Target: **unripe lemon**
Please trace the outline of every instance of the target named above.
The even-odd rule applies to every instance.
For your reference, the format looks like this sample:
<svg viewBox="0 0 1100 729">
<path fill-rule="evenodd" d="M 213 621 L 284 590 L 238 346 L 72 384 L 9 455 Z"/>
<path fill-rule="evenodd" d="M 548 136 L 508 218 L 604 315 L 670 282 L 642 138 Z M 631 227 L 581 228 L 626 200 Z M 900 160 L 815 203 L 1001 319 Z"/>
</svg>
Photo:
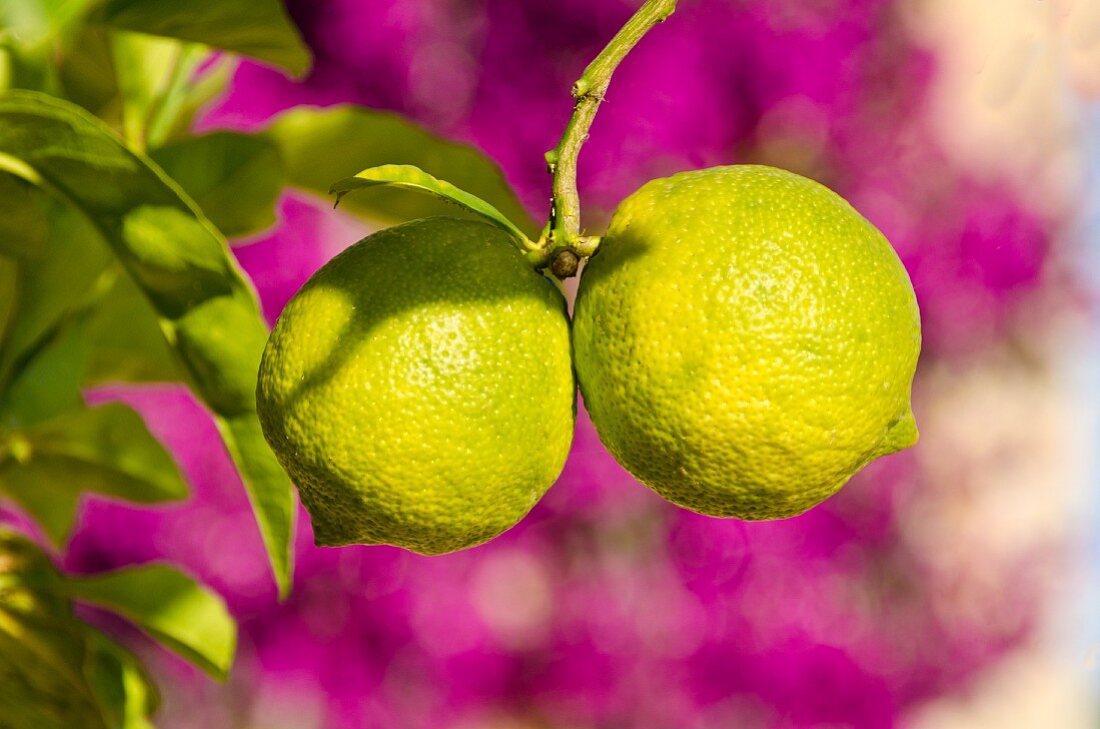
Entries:
<svg viewBox="0 0 1100 729">
<path fill-rule="evenodd" d="M 884 236 L 840 197 L 822 185 L 792 173 L 763 166 L 731 166 L 684 173 L 647 183 L 619 205 L 596 254 L 583 272 L 575 307 L 574 330 L 575 365 L 584 401 L 603 443 L 628 471 L 670 501 L 704 514 L 768 520 L 800 514 L 837 491 L 856 471 L 875 458 L 915 444 L 917 431 L 910 407 L 910 390 L 921 342 L 919 313 L 912 286 L 900 261 Z"/>
<path fill-rule="evenodd" d="M 258 410 L 265 437 L 297 486 L 311 516 L 317 544 L 388 543 L 431 555 L 453 551 L 489 540 L 517 523 L 532 507 L 560 474 L 571 442 L 575 405 L 568 322 L 563 297 L 551 282 L 530 268 L 506 234 L 489 224 L 431 217 L 380 231 L 347 249 L 318 271 L 285 307 L 265 349 L 258 380 Z"/>
</svg>

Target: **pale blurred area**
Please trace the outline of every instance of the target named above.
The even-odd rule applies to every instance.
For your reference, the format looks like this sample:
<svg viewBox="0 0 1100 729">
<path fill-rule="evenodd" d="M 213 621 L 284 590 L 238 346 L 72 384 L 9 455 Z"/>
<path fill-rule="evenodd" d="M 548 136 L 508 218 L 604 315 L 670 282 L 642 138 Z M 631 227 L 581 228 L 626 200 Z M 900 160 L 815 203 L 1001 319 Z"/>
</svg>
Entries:
<svg viewBox="0 0 1100 729">
<path fill-rule="evenodd" d="M 1100 337 L 1095 304 L 1100 287 L 1100 0 L 909 0 L 903 8 L 915 39 L 938 58 L 931 88 L 931 127 L 951 164 L 977 178 L 1009 184 L 1033 213 L 1061 223 L 1055 245 L 1059 266 L 1086 273 L 1085 312 L 1053 315 L 1039 304 L 1023 325 L 1017 341 L 982 355 L 967 365 L 937 363 L 926 375 L 922 401 L 916 408 L 923 432 L 921 501 L 905 524 L 954 599 L 941 604 L 957 620 L 982 622 L 982 607 L 997 602 L 1027 604 L 1036 585 L 1049 592 L 1031 640 L 986 671 L 968 692 L 926 703 L 907 718 L 910 729 L 1079 728 L 1100 726 L 1100 571 L 1097 566 L 1100 513 Z M 1042 562 L 1042 574 L 1021 579 L 1019 592 L 1003 582 L 1005 571 L 1028 568 L 1029 558 L 1058 555 Z"/>
<path fill-rule="evenodd" d="M 1083 153 L 1085 110 L 1100 97 L 1100 0 L 906 0 L 901 7 L 915 41 L 935 54 L 936 62 L 929 112 L 939 145 L 954 163 L 982 181 L 1009 182 L 1037 212 L 1060 214 L 1079 200 L 1087 164 Z"/>
</svg>

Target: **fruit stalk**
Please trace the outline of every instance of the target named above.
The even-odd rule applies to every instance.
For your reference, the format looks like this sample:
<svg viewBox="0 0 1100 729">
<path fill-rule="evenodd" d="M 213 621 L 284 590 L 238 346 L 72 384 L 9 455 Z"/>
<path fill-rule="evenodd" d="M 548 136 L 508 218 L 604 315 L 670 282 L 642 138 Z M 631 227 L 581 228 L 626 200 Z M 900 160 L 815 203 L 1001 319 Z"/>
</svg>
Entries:
<svg viewBox="0 0 1100 729">
<path fill-rule="evenodd" d="M 677 0 L 647 0 L 589 65 L 572 88 L 574 110 L 558 145 L 545 155 L 553 180 L 553 191 L 551 217 L 544 234 L 545 244 L 549 249 L 552 271 L 561 278 L 575 274 L 577 259 L 592 255 L 598 245 L 599 237 L 580 235 L 580 206 L 577 188 L 577 161 L 581 147 L 588 137 L 590 127 L 605 96 L 614 70 L 627 54 L 653 26 L 663 21 L 674 12 Z"/>
</svg>

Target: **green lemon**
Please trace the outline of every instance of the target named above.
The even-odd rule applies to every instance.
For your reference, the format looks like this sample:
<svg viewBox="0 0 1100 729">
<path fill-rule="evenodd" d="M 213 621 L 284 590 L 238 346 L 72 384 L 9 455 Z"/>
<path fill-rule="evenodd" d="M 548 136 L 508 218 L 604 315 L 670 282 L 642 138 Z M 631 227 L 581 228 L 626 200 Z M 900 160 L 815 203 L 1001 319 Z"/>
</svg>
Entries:
<svg viewBox="0 0 1100 729">
<path fill-rule="evenodd" d="M 296 484 L 311 516 L 317 544 L 388 543 L 426 554 L 446 553 L 487 541 L 514 525 L 529 511 L 559 475 L 570 447 L 576 405 L 565 300 L 551 282 L 530 268 L 504 231 L 483 223 L 431 217 L 380 231 L 351 246 L 318 271 L 286 306 L 271 335 L 260 368 L 257 391 L 259 416 L 267 440 Z"/>
<path fill-rule="evenodd" d="M 875 458 L 915 444 L 918 435 L 910 406 L 910 390 L 921 342 L 919 313 L 911 283 L 900 261 L 884 236 L 840 197 L 822 185 L 792 173 L 763 166 L 729 166 L 685 173 L 647 183 L 618 206 L 600 247 L 583 272 L 575 307 L 574 330 L 575 367 L 585 403 L 604 445 L 627 470 L 670 501 L 705 514 L 753 519 L 783 518 L 804 512 L 838 490 L 856 471 Z"/>
</svg>

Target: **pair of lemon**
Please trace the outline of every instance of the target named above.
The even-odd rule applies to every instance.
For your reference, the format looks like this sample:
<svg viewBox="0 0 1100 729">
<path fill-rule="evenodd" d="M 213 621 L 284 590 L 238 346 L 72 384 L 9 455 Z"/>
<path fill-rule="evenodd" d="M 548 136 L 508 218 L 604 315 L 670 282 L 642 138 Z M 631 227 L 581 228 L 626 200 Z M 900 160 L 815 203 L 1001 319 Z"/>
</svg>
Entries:
<svg viewBox="0 0 1100 729">
<path fill-rule="evenodd" d="M 519 522 L 559 476 L 571 444 L 575 414 L 574 371 L 598 435 L 614 457 L 639 480 L 676 504 L 705 514 L 750 519 L 781 518 L 801 513 L 829 496 L 871 459 L 912 445 L 918 438 L 909 397 L 920 344 L 919 312 L 908 276 L 886 239 L 838 195 L 811 180 L 766 166 L 731 166 L 685 173 L 649 182 L 622 203 L 580 281 L 572 328 L 560 289 L 530 266 L 502 231 L 489 225 L 446 218 L 418 220 L 376 233 L 349 248 L 316 273 L 286 307 L 272 334 L 258 375 L 258 408 L 265 436 L 299 488 L 319 544 L 388 543 L 425 553 L 449 552 L 489 540 Z"/>
</svg>

